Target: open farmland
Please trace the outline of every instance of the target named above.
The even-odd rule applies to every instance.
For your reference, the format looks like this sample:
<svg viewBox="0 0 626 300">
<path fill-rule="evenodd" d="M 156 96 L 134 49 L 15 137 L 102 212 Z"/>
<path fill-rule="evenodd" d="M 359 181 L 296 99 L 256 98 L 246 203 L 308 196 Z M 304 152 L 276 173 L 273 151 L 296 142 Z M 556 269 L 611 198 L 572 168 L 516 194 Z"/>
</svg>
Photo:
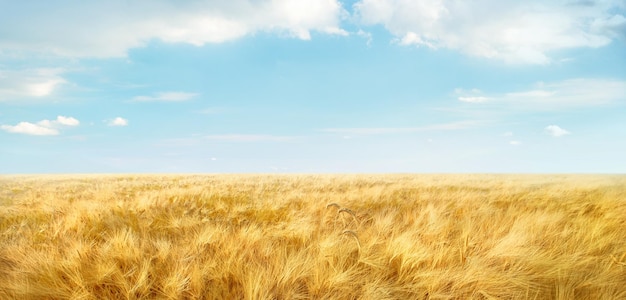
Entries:
<svg viewBox="0 0 626 300">
<path fill-rule="evenodd" d="M 626 176 L 589 175 L 165 175 L 92 175 L 84 176 L 0 176 L 0 298 L 9 299 L 626 299 Z"/>
</svg>

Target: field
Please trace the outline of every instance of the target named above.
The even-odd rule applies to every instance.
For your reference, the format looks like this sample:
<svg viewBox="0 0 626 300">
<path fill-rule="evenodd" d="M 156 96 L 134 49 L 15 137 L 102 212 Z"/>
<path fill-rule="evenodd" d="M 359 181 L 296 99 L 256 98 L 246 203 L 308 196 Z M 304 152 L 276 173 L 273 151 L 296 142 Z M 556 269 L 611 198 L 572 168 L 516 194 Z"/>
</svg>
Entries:
<svg viewBox="0 0 626 300">
<path fill-rule="evenodd" d="M 79 175 L 75 176 L 0 176 L 0 299 L 626 299 L 626 175 L 242 175 Z"/>
</svg>

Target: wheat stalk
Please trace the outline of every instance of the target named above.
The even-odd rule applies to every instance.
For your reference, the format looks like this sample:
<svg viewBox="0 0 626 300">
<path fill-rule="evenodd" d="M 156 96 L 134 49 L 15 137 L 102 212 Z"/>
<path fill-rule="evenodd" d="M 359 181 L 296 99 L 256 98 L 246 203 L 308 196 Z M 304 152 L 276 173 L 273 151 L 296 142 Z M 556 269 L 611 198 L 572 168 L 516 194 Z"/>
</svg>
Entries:
<svg viewBox="0 0 626 300">
<path fill-rule="evenodd" d="M 350 235 L 354 237 L 357 243 L 357 244 L 359 251 L 361 250 L 361 246 L 360 241 L 357 234 L 354 231 L 350 230 L 345 230 L 341 233 L 343 234 Z"/>
</svg>

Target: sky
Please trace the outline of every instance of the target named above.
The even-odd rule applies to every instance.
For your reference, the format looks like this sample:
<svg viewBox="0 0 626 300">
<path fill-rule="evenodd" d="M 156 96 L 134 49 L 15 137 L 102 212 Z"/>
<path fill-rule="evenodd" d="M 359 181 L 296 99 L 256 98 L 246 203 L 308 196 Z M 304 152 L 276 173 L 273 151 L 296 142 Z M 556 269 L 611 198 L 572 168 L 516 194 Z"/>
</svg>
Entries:
<svg viewBox="0 0 626 300">
<path fill-rule="evenodd" d="M 469 1 L 447 0 L 198 0 L 18 1 L 0 0 L 0 174 L 52 173 L 626 173 L 626 3 L 622 0 L 477 0 Z"/>
</svg>

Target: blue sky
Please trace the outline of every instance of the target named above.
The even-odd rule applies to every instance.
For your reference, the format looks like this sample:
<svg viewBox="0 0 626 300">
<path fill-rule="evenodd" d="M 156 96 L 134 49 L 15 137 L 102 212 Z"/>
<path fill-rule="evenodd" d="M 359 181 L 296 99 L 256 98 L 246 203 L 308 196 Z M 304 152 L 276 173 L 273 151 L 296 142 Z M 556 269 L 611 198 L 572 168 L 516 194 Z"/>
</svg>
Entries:
<svg viewBox="0 0 626 300">
<path fill-rule="evenodd" d="M 0 1 L 0 173 L 355 173 L 402 172 L 433 173 L 625 173 L 626 163 L 626 3 L 619 1 L 532 1 L 370 0 L 346 1 L 327 0 L 221 1 Z"/>
</svg>

